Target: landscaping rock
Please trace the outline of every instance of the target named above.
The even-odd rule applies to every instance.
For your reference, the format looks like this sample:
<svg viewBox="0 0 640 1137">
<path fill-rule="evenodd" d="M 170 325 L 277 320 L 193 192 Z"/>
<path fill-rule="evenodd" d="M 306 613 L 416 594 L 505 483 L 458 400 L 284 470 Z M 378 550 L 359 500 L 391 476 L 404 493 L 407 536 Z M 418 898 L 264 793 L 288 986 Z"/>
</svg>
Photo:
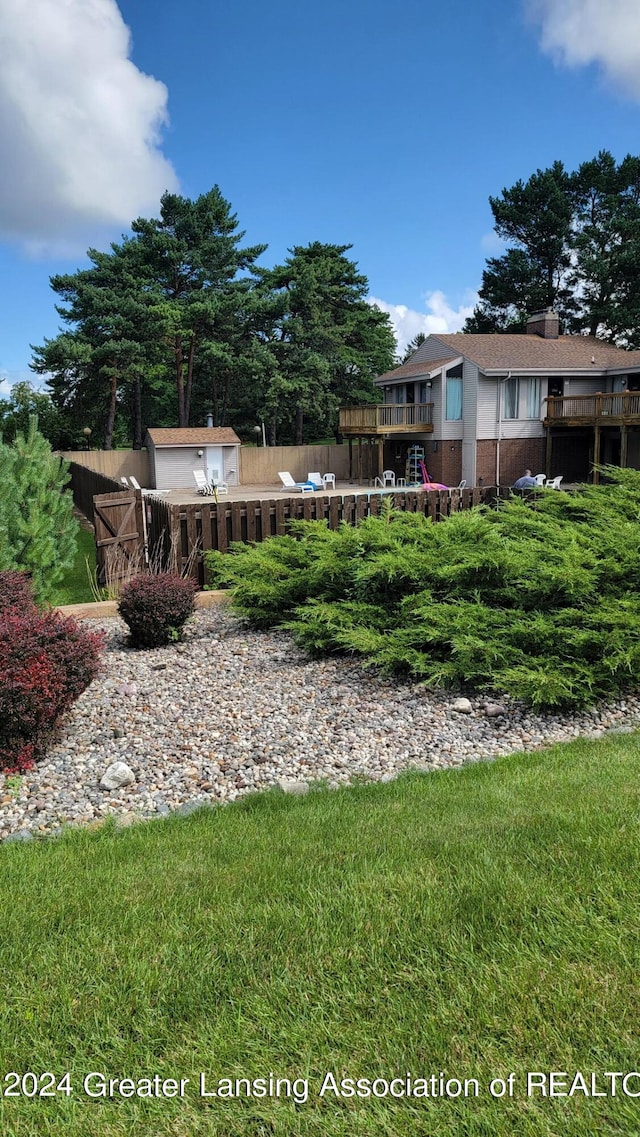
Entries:
<svg viewBox="0 0 640 1137">
<path fill-rule="evenodd" d="M 473 710 L 472 704 L 468 698 L 461 697 L 456 699 L 452 705 L 452 710 L 458 713 L 465 714 L 470 714 Z"/>
<path fill-rule="evenodd" d="M 281 778 L 277 783 L 284 793 L 299 796 L 306 795 L 309 791 L 309 784 L 305 781 L 295 781 L 291 779 Z"/>
<path fill-rule="evenodd" d="M 111 791 L 135 782 L 135 774 L 125 762 L 118 761 L 112 764 L 107 768 L 100 781 L 100 787 Z"/>
<path fill-rule="evenodd" d="M 495 703 L 490 703 L 485 705 L 484 709 L 486 717 L 491 718 L 495 718 L 503 716 L 507 713 L 506 709 L 503 705 Z"/>
<path fill-rule="evenodd" d="M 119 618 L 87 623 L 107 636 L 103 670 L 71 708 L 48 752 L 13 792 L 0 774 L 0 840 L 30 840 L 17 833 L 55 833 L 65 821 L 75 827 L 125 814 L 139 820 L 209 807 L 275 786 L 294 794 L 306 794 L 316 782 L 340 789 L 354 782 L 387 782 L 406 769 L 456 769 L 466 764 L 612 730 L 626 734 L 640 728 L 640 693 L 634 691 L 585 711 L 540 713 L 506 696 L 458 700 L 423 683 L 383 676 L 347 656 L 311 660 L 283 631 L 253 632 L 226 607 L 201 610 L 185 631 L 184 652 L 172 644 L 157 651 L 129 651 L 124 642 L 125 626 Z M 127 781 L 100 785 L 101 777 L 118 764 L 127 770 Z M 118 688 L 136 685 L 137 698 L 123 697 Z M 487 713 L 493 704 L 505 713 Z"/>
</svg>

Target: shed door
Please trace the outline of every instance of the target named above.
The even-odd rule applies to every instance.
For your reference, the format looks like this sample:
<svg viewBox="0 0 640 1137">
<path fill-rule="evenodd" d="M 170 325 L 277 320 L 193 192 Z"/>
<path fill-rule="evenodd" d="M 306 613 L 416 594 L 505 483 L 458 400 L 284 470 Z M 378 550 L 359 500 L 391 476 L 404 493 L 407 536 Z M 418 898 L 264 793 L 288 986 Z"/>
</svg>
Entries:
<svg viewBox="0 0 640 1137">
<path fill-rule="evenodd" d="M 206 458 L 207 474 L 208 480 L 216 483 L 223 480 L 223 459 L 221 446 L 206 446 Z"/>
</svg>

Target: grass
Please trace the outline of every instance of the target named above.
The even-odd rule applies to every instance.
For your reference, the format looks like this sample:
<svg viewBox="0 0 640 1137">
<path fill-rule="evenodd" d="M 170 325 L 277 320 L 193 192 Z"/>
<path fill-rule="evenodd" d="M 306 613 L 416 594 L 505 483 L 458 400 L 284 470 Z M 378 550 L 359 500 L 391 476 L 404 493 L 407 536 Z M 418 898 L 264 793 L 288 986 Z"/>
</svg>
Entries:
<svg viewBox="0 0 640 1137">
<path fill-rule="evenodd" d="M 96 561 L 94 535 L 92 531 L 79 527 L 78 534 L 78 546 L 72 567 L 68 571 L 63 582 L 56 589 L 50 601 L 55 606 L 60 606 L 80 603 L 91 602 L 95 599 L 91 589 L 86 562 L 88 558 L 90 571 L 94 574 Z"/>
<path fill-rule="evenodd" d="M 0 1098 L 0 1131 L 12 1137 L 126 1137 L 484 1137 L 585 1137 L 640 1133 L 639 1104 L 631 1096 L 526 1098 L 525 1071 L 632 1071 L 638 1068 L 638 976 L 640 972 L 640 735 L 573 744 L 427 776 L 408 775 L 389 785 L 312 793 L 304 800 L 270 792 L 227 807 L 123 830 L 77 831 L 54 841 L 0 848 L 1 971 L 0 1064 L 4 1071 L 70 1071 L 74 1094 L 32 1099 Z M 327 1071 L 341 1077 L 439 1076 L 478 1079 L 478 1098 L 368 1099 L 318 1097 Z M 93 1070 L 114 1077 L 190 1078 L 183 1099 L 91 1099 L 82 1093 L 82 1079 Z M 211 1089 L 222 1076 L 309 1078 L 309 1100 L 297 1105 L 289 1098 L 200 1098 L 199 1071 Z M 489 1081 L 515 1073 L 513 1098 L 492 1099 Z"/>
</svg>

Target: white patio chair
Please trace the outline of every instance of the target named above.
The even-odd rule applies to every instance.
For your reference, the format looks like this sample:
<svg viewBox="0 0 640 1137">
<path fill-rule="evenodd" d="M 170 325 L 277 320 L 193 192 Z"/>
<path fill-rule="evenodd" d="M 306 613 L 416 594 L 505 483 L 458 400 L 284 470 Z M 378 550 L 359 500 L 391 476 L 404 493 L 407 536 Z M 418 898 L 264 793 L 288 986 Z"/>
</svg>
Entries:
<svg viewBox="0 0 640 1137">
<path fill-rule="evenodd" d="M 223 496 L 228 495 L 228 482 L 222 481 L 215 484 L 214 488 L 218 496 Z"/>
<path fill-rule="evenodd" d="M 307 481 L 313 485 L 315 490 L 323 489 L 323 482 L 322 475 L 318 472 L 309 472 L 308 475 Z"/>
<path fill-rule="evenodd" d="M 282 483 L 284 489 L 291 491 L 299 490 L 301 492 L 314 492 L 314 486 L 309 482 L 296 483 L 289 472 L 278 472 L 278 476 Z"/>
<path fill-rule="evenodd" d="M 467 481 L 466 479 L 462 479 L 456 488 L 460 490 L 464 489 L 467 485 Z"/>
<path fill-rule="evenodd" d="M 327 473 L 322 476 L 323 487 L 327 489 L 330 485 L 334 490 L 336 486 L 336 478 L 335 474 L 331 473 Z"/>
<path fill-rule="evenodd" d="M 129 482 L 126 476 L 121 476 L 120 479 L 121 483 L 128 489 L 131 488 L 129 484 Z"/>
<path fill-rule="evenodd" d="M 213 496 L 213 490 L 205 475 L 204 470 L 193 470 L 193 475 L 196 485 L 198 493 L 207 496 Z"/>
<path fill-rule="evenodd" d="M 383 486 L 388 487 L 394 488 L 396 483 L 396 478 L 394 470 L 384 470 L 382 476 Z"/>
<path fill-rule="evenodd" d="M 546 481 L 546 474 L 538 474 L 534 476 L 536 482 L 538 486 L 543 487 Z"/>
<path fill-rule="evenodd" d="M 558 490 L 560 489 L 560 485 L 563 479 L 563 475 L 559 475 L 554 478 L 549 480 L 546 484 L 546 488 Z"/>
</svg>

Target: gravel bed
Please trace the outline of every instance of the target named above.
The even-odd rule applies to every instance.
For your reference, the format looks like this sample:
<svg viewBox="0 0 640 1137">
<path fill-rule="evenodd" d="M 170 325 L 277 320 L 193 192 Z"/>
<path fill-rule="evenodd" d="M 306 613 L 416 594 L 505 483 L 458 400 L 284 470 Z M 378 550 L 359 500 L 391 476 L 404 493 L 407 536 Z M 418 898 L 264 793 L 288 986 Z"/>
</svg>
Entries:
<svg viewBox="0 0 640 1137">
<path fill-rule="evenodd" d="M 103 672 L 75 704 L 45 758 L 19 782 L 0 776 L 0 839 L 27 840 L 38 834 L 59 833 L 64 825 L 97 825 L 112 814 L 120 825 L 174 811 L 187 812 L 204 803 L 221 803 L 278 783 L 288 792 L 306 792 L 309 783 L 322 780 L 334 788 L 356 778 L 385 782 L 407 767 L 430 770 L 461 765 L 577 737 L 599 737 L 607 731 L 629 732 L 640 727 L 640 697 L 634 694 L 580 714 L 537 714 L 508 698 L 492 704 L 484 696 L 462 701 L 448 693 L 432 693 L 416 683 L 382 678 L 349 659 L 310 660 L 284 633 L 248 631 L 225 605 L 199 611 L 186 629 L 183 643 L 149 651 L 131 650 L 126 643 L 127 627 L 118 619 L 84 624 L 107 633 Z M 126 763 L 135 780 L 110 791 L 100 784 L 107 767 L 116 762 Z"/>
</svg>

